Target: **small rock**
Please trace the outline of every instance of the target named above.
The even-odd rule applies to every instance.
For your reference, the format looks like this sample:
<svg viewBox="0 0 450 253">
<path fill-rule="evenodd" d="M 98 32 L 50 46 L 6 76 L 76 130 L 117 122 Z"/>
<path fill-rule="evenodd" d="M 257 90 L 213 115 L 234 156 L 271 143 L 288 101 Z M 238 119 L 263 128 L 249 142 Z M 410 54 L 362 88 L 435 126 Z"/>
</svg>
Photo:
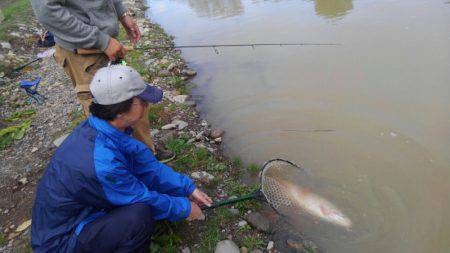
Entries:
<svg viewBox="0 0 450 253">
<path fill-rule="evenodd" d="M 238 222 L 238 226 L 241 227 L 246 226 L 248 223 L 245 221 L 243 220 Z"/>
<path fill-rule="evenodd" d="M 32 220 L 31 219 L 24 222 L 20 225 L 19 226 L 16 230 L 16 232 L 20 232 L 19 233 L 27 229 L 31 224 Z"/>
<path fill-rule="evenodd" d="M 274 242 L 273 241 L 269 241 L 268 246 L 267 244 L 267 249 L 268 251 L 272 251 L 274 248 Z"/>
<path fill-rule="evenodd" d="M 65 134 L 61 136 L 56 139 L 53 143 L 56 147 L 59 147 L 64 141 L 68 136 L 70 134 Z"/>
<path fill-rule="evenodd" d="M 228 209 L 230 213 L 234 215 L 238 215 L 239 214 L 239 210 L 234 208 L 230 208 Z"/>
<path fill-rule="evenodd" d="M 224 130 L 220 129 L 213 129 L 210 134 L 210 136 L 212 139 L 216 139 L 217 138 L 222 137 L 225 132 Z"/>
<path fill-rule="evenodd" d="M 164 135 L 160 137 L 160 141 L 164 143 L 168 141 L 169 139 L 173 139 L 177 137 L 178 135 L 177 131 L 173 130 L 169 130 L 166 134 L 165 132 Z"/>
<path fill-rule="evenodd" d="M 177 125 L 172 123 L 170 124 L 165 125 L 160 129 L 165 130 L 169 130 L 177 128 Z"/>
<path fill-rule="evenodd" d="M 202 131 L 198 133 L 195 137 L 196 140 L 201 140 L 203 137 L 204 132 Z"/>
<path fill-rule="evenodd" d="M 183 248 L 181 252 L 184 253 L 191 253 L 191 251 L 189 247 L 184 247 L 186 248 Z"/>
<path fill-rule="evenodd" d="M 28 183 L 28 179 L 25 177 L 23 178 L 22 178 L 18 180 L 21 185 L 26 185 Z"/>
<path fill-rule="evenodd" d="M 245 247 L 241 247 L 240 249 L 240 253 L 248 253 L 248 249 Z"/>
<path fill-rule="evenodd" d="M 171 75 L 170 71 L 169 71 L 165 69 L 161 70 L 160 70 L 158 74 L 160 77 L 167 77 Z"/>
<path fill-rule="evenodd" d="M 188 97 L 188 95 L 178 95 L 173 97 L 174 102 L 182 104 L 185 103 L 185 102 Z"/>
<path fill-rule="evenodd" d="M 229 240 L 223 240 L 218 243 L 215 249 L 214 253 L 240 253 L 239 247 L 233 241 Z"/>
<path fill-rule="evenodd" d="M 196 102 L 192 100 L 188 100 L 186 101 L 185 101 L 184 105 L 193 107 L 196 106 Z"/>
<path fill-rule="evenodd" d="M 199 180 L 205 183 L 208 183 L 214 179 L 214 176 L 204 171 L 200 171 L 198 172 L 193 172 L 191 175 L 192 178 L 198 180 Z"/>
<path fill-rule="evenodd" d="M 213 142 L 217 143 L 221 143 L 222 142 L 222 138 L 220 137 L 213 140 L 215 141 Z"/>
<path fill-rule="evenodd" d="M 157 129 L 152 129 L 151 131 L 151 135 L 152 137 L 156 136 L 159 132 L 159 130 Z"/>
<path fill-rule="evenodd" d="M 15 227 L 15 225 L 13 224 L 9 226 L 9 229 L 13 230 Z"/>
<path fill-rule="evenodd" d="M 171 63 L 167 68 L 168 71 L 172 71 L 176 66 L 176 64 L 175 63 Z"/>
<path fill-rule="evenodd" d="M 256 249 L 251 252 L 253 253 L 263 253 L 263 251 L 259 249 Z"/>
<path fill-rule="evenodd" d="M 9 212 L 9 209 L 5 209 L 3 213 L 6 214 L 10 213 Z"/>
<path fill-rule="evenodd" d="M 192 138 L 188 140 L 187 143 L 187 144 L 191 144 L 195 142 L 197 140 L 194 138 Z"/>
<path fill-rule="evenodd" d="M 38 149 L 37 147 L 33 147 L 31 151 L 31 153 L 34 153 L 39 150 Z"/>
<path fill-rule="evenodd" d="M 10 35 L 16 37 L 23 37 L 19 34 L 21 33 L 15 32 L 11 32 Z"/>
<path fill-rule="evenodd" d="M 206 120 L 202 120 L 201 125 L 201 126 L 206 127 L 209 125 L 207 121 Z"/>
<path fill-rule="evenodd" d="M 169 64 L 169 60 L 165 58 L 163 58 L 160 62 L 160 64 L 164 65 Z"/>
<path fill-rule="evenodd" d="M 12 48 L 11 44 L 9 42 L 1 41 L 0 44 L 2 48 L 2 49 L 6 49 L 11 50 Z"/>
<path fill-rule="evenodd" d="M 298 252 L 302 252 L 302 251 L 304 247 L 302 243 L 302 242 L 299 241 L 292 238 L 290 238 L 286 240 L 286 242 L 288 246 L 289 247 L 296 250 Z"/>
<path fill-rule="evenodd" d="M 190 76 L 194 76 L 198 73 L 194 70 L 192 69 L 184 69 L 181 73 L 183 75 Z"/>
<path fill-rule="evenodd" d="M 178 128 L 178 130 L 182 130 L 188 126 L 188 123 L 184 121 L 178 119 L 174 119 L 176 120 L 173 120 L 171 124 L 175 124 Z"/>
<path fill-rule="evenodd" d="M 258 212 L 254 212 L 249 214 L 245 217 L 246 219 L 252 227 L 254 227 L 258 230 L 262 231 L 263 232 L 269 232 L 271 227 L 271 225 L 270 221 Z"/>
<path fill-rule="evenodd" d="M 20 234 L 18 233 L 11 233 L 10 235 L 9 233 L 8 240 L 11 240 L 15 238 Z"/>
</svg>

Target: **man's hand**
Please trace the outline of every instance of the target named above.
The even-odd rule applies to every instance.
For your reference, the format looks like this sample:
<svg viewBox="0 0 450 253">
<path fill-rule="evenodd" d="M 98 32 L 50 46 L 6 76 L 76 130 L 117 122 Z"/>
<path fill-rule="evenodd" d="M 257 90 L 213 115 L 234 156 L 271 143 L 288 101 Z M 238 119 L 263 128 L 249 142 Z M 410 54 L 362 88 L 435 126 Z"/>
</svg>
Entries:
<svg viewBox="0 0 450 253">
<path fill-rule="evenodd" d="M 125 57 L 126 51 L 124 47 L 120 42 L 113 38 L 110 38 L 108 45 L 105 51 L 104 52 L 109 58 L 111 61 L 115 61 L 117 59 L 122 59 Z"/>
<path fill-rule="evenodd" d="M 190 202 L 191 204 L 191 211 L 188 218 L 187 219 L 188 221 L 197 220 L 203 220 L 205 216 L 204 215 L 202 211 L 199 206 L 195 203 L 194 202 Z"/>
<path fill-rule="evenodd" d="M 211 206 L 212 202 L 212 199 L 206 194 L 197 188 L 196 188 L 189 198 L 192 201 L 199 205 L 202 205 Z"/>
<path fill-rule="evenodd" d="M 127 33 L 129 39 L 131 43 L 136 43 L 140 40 L 141 36 L 141 33 L 137 24 L 134 19 L 130 16 L 128 15 L 126 15 L 120 20 Z"/>
</svg>

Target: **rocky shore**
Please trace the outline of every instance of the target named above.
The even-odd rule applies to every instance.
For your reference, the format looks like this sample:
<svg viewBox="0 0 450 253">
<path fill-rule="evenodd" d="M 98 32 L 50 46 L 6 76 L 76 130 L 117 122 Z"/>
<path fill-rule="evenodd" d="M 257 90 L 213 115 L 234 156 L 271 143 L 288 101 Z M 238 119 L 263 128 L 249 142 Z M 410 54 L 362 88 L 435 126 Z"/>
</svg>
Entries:
<svg viewBox="0 0 450 253">
<path fill-rule="evenodd" d="M 7 77 L 8 69 L 34 59 L 37 53 L 44 50 L 35 47 L 34 42 L 42 30 L 31 15 L 27 22 L 18 23 L 13 30 L 6 30 L 6 36 L 1 39 L 0 59 L 3 65 L 0 75 L 0 130 L 15 128 L 15 135 L 6 140 L 4 135 L 0 135 L 0 210 L 0 252 L 32 252 L 29 243 L 29 227 L 35 190 L 40 177 L 59 142 L 58 138 L 70 132 L 84 117 L 69 80 L 51 56 L 23 70 L 19 76 Z M 243 175 L 251 174 L 253 170 L 247 170 L 238 157 L 231 159 L 224 156 L 221 148 L 222 136 L 226 133 L 217 126 L 212 126 L 198 115 L 195 102 L 189 95 L 190 91 L 194 86 L 191 81 L 196 74 L 183 59 L 179 50 L 173 49 L 145 49 L 150 46 L 173 46 L 173 38 L 169 36 L 157 25 L 145 18 L 145 0 L 128 0 L 124 3 L 137 14 L 137 19 L 142 32 L 141 42 L 131 51 L 127 52 L 126 62 L 140 72 L 147 81 L 164 90 L 164 100 L 159 104 L 150 106 L 148 117 L 152 126 L 152 134 L 157 144 L 173 151 L 177 156 L 167 164 L 177 170 L 189 175 L 196 180 L 198 186 L 207 191 L 216 201 L 252 192 L 258 185 L 244 185 L 240 181 Z M 204 212 L 207 218 L 203 221 L 170 223 L 160 222 L 156 233 L 152 240 L 151 252 L 314 252 L 318 249 L 311 243 L 306 243 L 301 236 L 289 230 L 289 225 L 274 212 L 271 208 L 256 201 L 251 201 Z M 42 104 L 30 99 L 18 85 L 19 80 L 32 80 L 41 77 L 39 92 L 46 98 Z M 122 31 L 120 40 L 126 42 L 126 34 Z"/>
</svg>

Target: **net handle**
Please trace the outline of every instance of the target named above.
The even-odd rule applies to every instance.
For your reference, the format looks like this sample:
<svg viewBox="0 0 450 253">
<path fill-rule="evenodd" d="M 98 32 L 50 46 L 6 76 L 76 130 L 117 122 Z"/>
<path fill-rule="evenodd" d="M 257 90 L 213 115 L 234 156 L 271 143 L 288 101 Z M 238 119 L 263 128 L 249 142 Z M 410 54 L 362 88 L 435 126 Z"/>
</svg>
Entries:
<svg viewBox="0 0 450 253">
<path fill-rule="evenodd" d="M 254 192 L 237 198 L 227 199 L 228 200 L 219 201 L 215 202 L 210 206 L 209 207 L 205 205 L 200 206 L 200 207 L 202 210 L 206 210 L 213 209 L 219 207 L 236 203 L 253 199 L 259 199 L 261 195 L 262 195 L 260 190 L 258 190 Z"/>
</svg>

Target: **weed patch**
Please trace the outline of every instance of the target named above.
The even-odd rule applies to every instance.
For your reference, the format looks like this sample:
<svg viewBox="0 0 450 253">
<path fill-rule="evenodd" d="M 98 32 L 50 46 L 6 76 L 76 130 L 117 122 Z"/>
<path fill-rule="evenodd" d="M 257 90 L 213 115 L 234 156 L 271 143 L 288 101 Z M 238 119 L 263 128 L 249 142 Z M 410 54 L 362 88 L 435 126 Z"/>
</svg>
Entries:
<svg viewBox="0 0 450 253">
<path fill-rule="evenodd" d="M 31 5 L 29 0 L 17 0 L 2 9 L 5 19 L 0 25 L 0 40 L 8 40 L 15 39 L 7 34 L 8 30 L 13 30 L 17 28 L 17 22 L 24 22 L 28 19 L 29 15 L 32 15 Z"/>
<path fill-rule="evenodd" d="M 264 243 L 262 239 L 255 236 L 246 236 L 242 241 L 243 246 L 244 246 L 250 250 L 251 251 L 255 249 L 260 249 L 264 247 Z"/>
</svg>

